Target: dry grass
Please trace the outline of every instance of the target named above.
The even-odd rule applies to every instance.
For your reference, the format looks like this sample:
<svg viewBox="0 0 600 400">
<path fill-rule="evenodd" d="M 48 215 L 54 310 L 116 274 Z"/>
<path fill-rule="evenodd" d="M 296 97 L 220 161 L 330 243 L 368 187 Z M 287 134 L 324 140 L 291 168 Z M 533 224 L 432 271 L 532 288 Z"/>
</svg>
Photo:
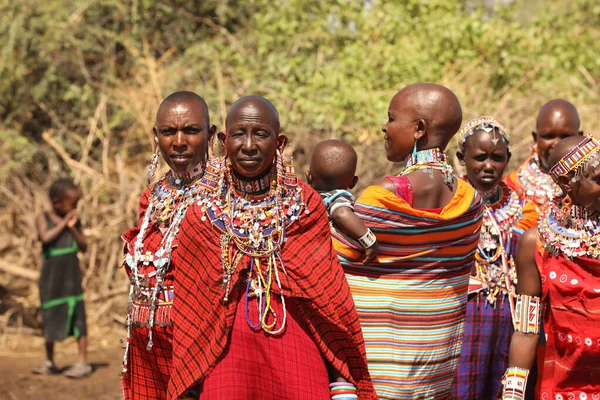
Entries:
<svg viewBox="0 0 600 400">
<path fill-rule="evenodd" d="M 136 85 L 119 89 L 103 95 L 93 118 L 86 122 L 89 130 L 84 134 L 61 129 L 45 132 L 43 136 L 48 174 L 43 176 L 36 175 L 37 170 L 18 172 L 4 178 L 0 188 L 0 342 L 0 348 L 17 349 L 24 337 L 40 334 L 38 307 L 37 277 L 41 266 L 41 248 L 36 236 L 33 216 L 49 208 L 46 194 L 49 183 L 67 171 L 85 191 L 81 205 L 81 218 L 90 243 L 88 251 L 81 256 L 89 326 L 92 338 L 112 337 L 124 334 L 123 324 L 126 302 L 127 280 L 124 272 L 119 268 L 122 260 L 122 243 L 119 236 L 135 222 L 138 198 L 145 187 L 146 166 L 152 151 L 150 134 L 155 112 L 168 75 L 160 61 L 145 58 Z M 536 70 L 529 72 L 511 86 L 499 93 L 490 89 L 490 77 L 479 72 L 481 65 L 477 63 L 460 73 L 450 70 L 440 82 L 452 88 L 460 98 L 463 105 L 465 121 L 483 114 L 493 115 L 504 123 L 512 134 L 513 168 L 527 156 L 538 108 L 547 100 L 558 97 L 568 99 L 578 106 L 585 131 L 593 131 L 600 121 L 600 85 L 586 70 L 578 70 L 571 75 L 557 78 L 556 84 L 536 85 Z M 399 166 L 391 164 L 385 160 L 379 126 L 359 132 L 355 143 L 360 159 L 358 174 L 361 180 L 358 190 L 382 176 L 396 172 Z M 318 134 L 288 128 L 287 132 L 292 138 L 292 148 L 298 172 L 302 176 L 314 143 L 333 135 L 327 132 Z M 125 130 L 112 130 L 108 124 L 107 103 L 116 105 L 114 112 L 123 111 L 135 116 L 135 121 Z M 218 119 L 223 120 L 224 102 L 223 87 L 218 87 L 220 105 L 213 105 Z M 66 150 L 63 146 L 67 142 L 78 143 L 79 148 Z M 41 345 L 41 337 L 32 342 L 28 337 L 27 342 Z M 79 154 L 76 160 L 70 154 Z M 382 122 L 386 113 L 381 112 Z"/>
</svg>

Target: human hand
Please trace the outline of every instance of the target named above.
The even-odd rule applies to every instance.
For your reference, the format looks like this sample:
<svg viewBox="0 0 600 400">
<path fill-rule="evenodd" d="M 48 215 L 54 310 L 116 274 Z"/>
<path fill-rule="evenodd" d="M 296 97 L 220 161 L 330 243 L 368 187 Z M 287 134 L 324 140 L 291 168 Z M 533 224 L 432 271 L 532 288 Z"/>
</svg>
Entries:
<svg viewBox="0 0 600 400">
<path fill-rule="evenodd" d="M 368 264 L 374 260 L 375 260 L 379 253 L 379 251 L 378 242 L 375 242 L 372 246 L 366 249 L 365 250 L 365 257 L 362 262 L 364 266 L 365 265 Z"/>
<path fill-rule="evenodd" d="M 73 228 L 77 224 L 78 218 L 78 212 L 75 210 L 71 210 L 65 217 L 66 222 L 67 220 L 67 225 L 69 228 Z"/>
</svg>

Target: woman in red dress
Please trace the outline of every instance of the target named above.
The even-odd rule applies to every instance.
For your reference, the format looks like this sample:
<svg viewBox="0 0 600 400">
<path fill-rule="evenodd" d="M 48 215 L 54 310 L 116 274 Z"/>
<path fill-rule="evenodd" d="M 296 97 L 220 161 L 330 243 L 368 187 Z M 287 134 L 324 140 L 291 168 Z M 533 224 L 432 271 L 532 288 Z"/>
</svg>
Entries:
<svg viewBox="0 0 600 400">
<path fill-rule="evenodd" d="M 509 366 L 504 378 L 503 399 L 521 399 L 529 371 L 534 360 L 539 330 L 539 323 L 542 309 L 547 342 L 540 398 L 544 400 L 573 400 L 600 399 L 600 151 L 600 142 L 592 137 L 575 136 L 564 139 L 557 144 L 550 154 L 550 174 L 567 196 L 555 198 L 541 217 L 538 230 L 529 230 L 522 237 L 517 254 L 518 299 L 514 311 L 515 330 L 509 356 Z"/>
<path fill-rule="evenodd" d="M 173 399 L 188 391 L 188 399 L 298 399 L 376 399 L 375 393 L 368 374 L 363 337 L 347 282 L 332 246 L 328 219 L 320 195 L 297 179 L 291 166 L 284 164 L 281 154 L 286 138 L 280 132 L 278 112 L 268 100 L 254 95 L 239 100 L 231 107 L 226 120 L 226 132 L 219 135 L 227 156 L 211 160 L 200 184 L 207 191 L 190 208 L 181 226 L 180 255 L 188 262 L 176 272 L 175 283 L 173 370 L 167 398 Z"/>
</svg>

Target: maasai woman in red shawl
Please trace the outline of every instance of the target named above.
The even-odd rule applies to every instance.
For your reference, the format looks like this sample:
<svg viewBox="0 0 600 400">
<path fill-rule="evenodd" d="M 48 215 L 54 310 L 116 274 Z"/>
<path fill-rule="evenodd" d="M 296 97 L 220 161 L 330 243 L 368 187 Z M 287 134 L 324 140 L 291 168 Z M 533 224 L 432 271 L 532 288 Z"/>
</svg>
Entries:
<svg viewBox="0 0 600 400">
<path fill-rule="evenodd" d="M 594 138 L 577 136 L 564 139 L 555 146 L 550 155 L 550 175 L 568 196 L 555 198 L 541 217 L 538 230 L 529 230 L 522 236 L 517 255 L 518 296 L 515 308 L 515 333 L 511 344 L 509 366 L 505 374 L 503 399 L 522 399 L 529 371 L 534 361 L 540 319 L 542 311 L 547 341 L 542 378 L 540 398 L 544 400 L 590 399 L 600 399 L 600 183 L 600 142 Z"/>
<path fill-rule="evenodd" d="M 510 189 L 516 192 L 522 201 L 530 201 L 538 207 L 525 210 L 522 225 L 524 229 L 536 227 L 538 222 L 540 213 L 543 209 L 544 205 L 556 196 L 561 194 L 560 188 L 554 183 L 548 173 L 549 168 L 548 163 L 549 152 L 558 141 L 568 136 L 581 135 L 579 114 L 573 104 L 561 99 L 556 99 L 548 102 L 540 108 L 536 122 L 536 131 L 532 132 L 535 143 L 530 156 L 517 170 L 507 176 L 505 180 Z"/>
<path fill-rule="evenodd" d="M 180 252 L 188 263 L 177 271 L 175 282 L 178 293 L 174 305 L 174 346 L 173 369 L 168 398 L 173 399 L 190 389 L 196 390 L 195 399 L 229 399 L 286 400 L 343 398 L 376 399 L 368 373 L 363 340 L 355 308 L 343 272 L 332 247 L 327 216 L 319 195 L 296 178 L 292 167 L 284 165 L 280 152 L 286 139 L 279 131 L 279 114 L 273 105 L 263 97 L 251 96 L 240 99 L 231 107 L 226 120 L 226 132 L 221 134 L 227 156 L 213 161 L 200 183 L 208 190 L 202 200 L 191 207 L 181 227 Z"/>
<path fill-rule="evenodd" d="M 511 156 L 507 131 L 502 124 L 491 117 L 483 116 L 465 123 L 457 136 L 458 149 L 457 157 L 466 168 L 465 179 L 477 190 L 484 200 L 485 206 L 481 234 L 469 285 L 465 331 L 458 369 L 452 388 L 452 398 L 457 399 L 497 400 L 502 390 L 501 378 L 507 368 L 509 343 L 513 332 L 509 298 L 515 294 L 516 274 L 513 259 L 518 241 L 522 233 L 519 225 L 523 215 L 523 205 L 519 197 L 502 182 L 502 176 Z"/>
<path fill-rule="evenodd" d="M 149 171 L 150 181 L 157 166 L 159 155 L 163 157 L 171 169 L 167 174 L 147 189 L 141 197 L 138 226 L 127 231 L 122 237 L 126 244 L 126 259 L 124 264 L 131 283 L 128 314 L 128 330 L 122 382 L 125 400 L 148 400 L 165 399 L 171 372 L 172 338 L 173 327 L 172 316 L 172 306 L 174 295 L 173 274 L 185 261 L 177 247 L 179 227 L 188 207 L 199 191 L 197 184 L 204 171 L 208 145 L 217 128 L 210 124 L 207 105 L 202 98 L 192 92 L 177 92 L 166 98 L 158 109 L 154 131 L 156 150 Z"/>
<path fill-rule="evenodd" d="M 447 87 L 431 84 L 415 84 L 404 88 L 393 97 L 388 110 L 388 120 L 383 126 L 387 159 L 395 162 L 406 161 L 407 168 L 397 176 L 390 176 L 367 188 L 356 202 L 355 212 L 377 236 L 381 252 L 375 261 L 364 264 L 364 248 L 342 232 L 334 232 L 334 244 L 344 267 L 357 308 L 365 339 L 370 373 L 380 399 L 447 399 L 450 395 L 452 381 L 457 366 L 464 326 L 468 281 L 479 237 L 482 208 L 481 198 L 469 184 L 455 177 L 443 151 L 462 123 L 462 110 L 457 97 Z"/>
</svg>

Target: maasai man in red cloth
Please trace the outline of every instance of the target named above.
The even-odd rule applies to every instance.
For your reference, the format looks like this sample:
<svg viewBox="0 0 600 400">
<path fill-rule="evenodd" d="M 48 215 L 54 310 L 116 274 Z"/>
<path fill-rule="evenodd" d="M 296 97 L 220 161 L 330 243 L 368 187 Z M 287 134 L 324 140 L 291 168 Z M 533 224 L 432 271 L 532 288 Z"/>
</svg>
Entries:
<svg viewBox="0 0 600 400">
<path fill-rule="evenodd" d="M 364 334 L 370 373 L 380 399 L 448 399 L 458 362 L 464 328 L 468 283 L 479 238 L 482 212 L 482 199 L 468 183 L 455 177 L 443 151 L 462 123 L 462 110 L 459 100 L 451 90 L 440 85 L 420 83 L 405 87 L 392 98 L 388 110 L 388 119 L 383 126 L 386 156 L 390 162 L 406 162 L 406 169 L 396 176 L 387 176 L 365 190 L 356 202 L 355 212 L 376 236 L 379 243 L 380 253 L 374 261 L 363 264 L 365 248 L 342 231 L 333 230 L 334 242 L 351 288 Z"/>
<path fill-rule="evenodd" d="M 566 137 L 583 134 L 580 130 L 580 120 L 577 110 L 573 104 L 561 99 L 555 99 L 544 104 L 539 111 L 536 122 L 536 129 L 532 133 L 535 144 L 532 148 L 532 154 L 518 169 L 505 178 L 507 185 L 518 194 L 522 201 L 532 201 L 537 207 L 525 209 L 522 224 L 523 228 L 526 229 L 537 226 L 540 213 L 545 204 L 561 193 L 560 189 L 552 180 L 548 174 L 548 159 L 551 149 L 562 139 Z"/>
<path fill-rule="evenodd" d="M 128 333 L 122 382 L 125 400 L 150 400 L 165 399 L 171 372 L 172 338 L 173 331 L 172 306 L 175 293 L 173 285 L 173 274 L 185 261 L 177 247 L 179 227 L 188 207 L 199 191 L 197 184 L 205 169 L 208 145 L 216 130 L 215 126 L 210 124 L 208 107 L 202 98 L 191 92 L 177 92 L 166 98 L 159 107 L 153 132 L 156 150 L 149 169 L 149 181 L 151 180 L 161 155 L 171 169 L 168 173 L 145 190 L 140 201 L 138 226 L 127 231 L 122 237 L 126 244 L 126 257 L 124 265 L 131 281 L 128 316 Z"/>
<path fill-rule="evenodd" d="M 281 154 L 287 138 L 280 132 L 279 112 L 267 99 L 250 95 L 235 102 L 227 114 L 225 132 L 219 134 L 225 149 L 225 157 L 212 160 L 201 182 L 207 193 L 189 209 L 180 231 L 179 251 L 187 264 L 178 270 L 174 281 L 178 292 L 174 305 L 174 345 L 173 368 L 167 399 L 175 399 L 189 389 L 196 391 L 187 398 L 212 399 L 300 400 L 350 399 L 375 399 L 376 395 L 369 377 L 362 334 L 348 285 L 332 246 L 327 214 L 319 194 L 297 179 L 292 166 L 286 165 Z"/>
<path fill-rule="evenodd" d="M 540 398 L 544 400 L 590 399 L 600 399 L 600 155 L 600 143 L 596 138 L 576 136 L 561 140 L 551 152 L 549 157 L 550 175 L 567 196 L 557 196 L 549 205 L 541 217 L 538 230 L 530 229 L 523 236 L 519 245 L 516 261 L 518 282 L 517 289 L 518 296 L 514 311 L 515 331 L 510 348 L 509 365 L 504 378 L 503 399 L 522 399 L 529 371 L 534 362 L 542 313 L 547 340 Z"/>
</svg>

